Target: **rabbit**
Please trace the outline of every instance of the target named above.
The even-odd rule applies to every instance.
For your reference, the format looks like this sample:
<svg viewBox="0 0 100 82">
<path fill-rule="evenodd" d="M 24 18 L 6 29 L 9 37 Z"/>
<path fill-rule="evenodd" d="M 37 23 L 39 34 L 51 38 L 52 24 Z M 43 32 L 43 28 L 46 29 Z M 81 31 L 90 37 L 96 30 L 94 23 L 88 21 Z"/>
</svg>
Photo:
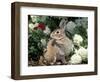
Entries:
<svg viewBox="0 0 100 82">
<path fill-rule="evenodd" d="M 55 29 L 52 33 L 51 31 L 50 38 L 51 38 L 47 44 L 47 50 L 44 54 L 44 58 L 46 65 L 52 65 L 56 64 L 57 61 L 60 61 L 62 65 L 63 64 L 67 64 L 67 63 L 68 55 L 69 57 L 71 50 L 72 52 L 73 46 L 72 40 L 71 40 L 66 36 L 65 32 L 64 23 L 60 23 L 59 27 L 61 28 Z M 67 59 L 65 59 L 66 57 Z"/>
<path fill-rule="evenodd" d="M 55 39 L 55 46 L 58 47 L 58 51 L 59 51 L 57 55 L 56 56 L 56 61 L 60 59 L 60 60 L 64 62 L 61 63 L 65 64 L 66 62 L 65 61 L 65 57 L 68 58 L 68 57 L 72 51 L 74 46 L 73 47 L 73 43 L 72 40 L 67 37 L 65 33 L 65 29 L 63 25 L 60 24 L 60 28 L 53 31 L 50 35 L 51 38 L 54 39 Z M 63 57 L 64 58 L 59 58 L 59 57 Z M 56 49 L 57 49 L 57 48 L 56 47 Z M 67 59 L 66 58 L 66 60 L 67 60 Z"/>
</svg>

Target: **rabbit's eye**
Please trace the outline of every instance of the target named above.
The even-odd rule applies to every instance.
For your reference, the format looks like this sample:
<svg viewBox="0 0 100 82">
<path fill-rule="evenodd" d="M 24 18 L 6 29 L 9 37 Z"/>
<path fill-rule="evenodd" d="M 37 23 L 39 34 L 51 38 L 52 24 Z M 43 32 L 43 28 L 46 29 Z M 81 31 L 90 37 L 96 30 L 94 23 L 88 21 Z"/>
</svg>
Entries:
<svg viewBox="0 0 100 82">
<path fill-rule="evenodd" d="M 59 32 L 60 31 L 55 32 L 58 34 Z"/>
</svg>

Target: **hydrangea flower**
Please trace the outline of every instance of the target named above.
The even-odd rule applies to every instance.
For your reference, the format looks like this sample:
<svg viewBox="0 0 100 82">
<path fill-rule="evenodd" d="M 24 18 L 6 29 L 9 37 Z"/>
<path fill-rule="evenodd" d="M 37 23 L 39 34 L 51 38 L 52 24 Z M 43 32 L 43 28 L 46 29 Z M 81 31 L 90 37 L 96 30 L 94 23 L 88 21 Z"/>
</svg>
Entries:
<svg viewBox="0 0 100 82">
<path fill-rule="evenodd" d="M 76 52 L 82 57 L 83 62 L 84 61 L 86 61 L 88 57 L 88 50 L 82 47 Z"/>
<path fill-rule="evenodd" d="M 44 47 L 46 46 L 46 39 L 41 39 L 41 42 Z"/>
<path fill-rule="evenodd" d="M 33 29 L 38 26 L 38 23 L 32 24 L 34 23 L 29 23 L 29 27 L 31 30 L 35 30 Z"/>
<path fill-rule="evenodd" d="M 43 32 L 48 35 L 49 35 L 51 31 L 47 25 L 45 29 Z"/>
<path fill-rule="evenodd" d="M 79 54 L 76 54 L 72 55 L 70 62 L 72 64 L 80 64 L 82 62 L 82 58 Z"/>
<path fill-rule="evenodd" d="M 37 16 L 32 16 L 31 14 L 31 18 L 32 22 L 37 22 Z"/>
<path fill-rule="evenodd" d="M 83 39 L 80 35 L 76 34 L 75 34 L 73 38 L 74 45 L 80 46 L 80 44 L 83 40 Z"/>
</svg>

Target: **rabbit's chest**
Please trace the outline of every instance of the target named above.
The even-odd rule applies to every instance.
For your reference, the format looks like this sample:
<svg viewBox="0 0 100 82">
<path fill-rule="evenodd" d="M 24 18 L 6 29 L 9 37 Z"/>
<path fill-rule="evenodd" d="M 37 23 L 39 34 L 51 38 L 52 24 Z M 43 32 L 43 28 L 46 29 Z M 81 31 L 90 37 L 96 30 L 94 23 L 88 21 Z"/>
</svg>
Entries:
<svg viewBox="0 0 100 82">
<path fill-rule="evenodd" d="M 58 48 L 59 46 L 59 53 L 62 52 L 64 54 L 69 55 L 73 48 L 73 45 L 71 41 L 69 43 L 68 41 L 63 44 L 56 44 Z"/>
</svg>

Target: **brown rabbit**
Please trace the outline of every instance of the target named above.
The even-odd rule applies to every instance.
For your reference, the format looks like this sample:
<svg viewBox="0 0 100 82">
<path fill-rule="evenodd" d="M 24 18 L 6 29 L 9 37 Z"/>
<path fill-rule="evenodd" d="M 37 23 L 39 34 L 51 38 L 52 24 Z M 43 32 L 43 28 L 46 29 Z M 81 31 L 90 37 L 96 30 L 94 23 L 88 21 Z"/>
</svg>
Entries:
<svg viewBox="0 0 100 82">
<path fill-rule="evenodd" d="M 67 59 L 73 49 L 73 45 L 72 40 L 71 40 L 65 35 L 65 31 L 64 28 L 60 28 L 55 30 L 51 33 L 50 37 L 53 39 L 55 39 L 56 42 L 54 43 L 56 43 L 55 46 L 58 47 L 59 51 L 56 57 L 56 61 L 59 60 L 63 63 L 61 64 L 66 64 L 66 60 L 68 59 L 65 60 L 65 56 L 66 57 Z M 57 49 L 57 48 L 56 47 L 56 49 Z"/>
<path fill-rule="evenodd" d="M 73 48 L 73 45 L 72 40 L 69 39 L 65 34 L 65 30 L 63 24 L 65 23 L 60 23 L 60 28 L 53 31 L 50 35 L 50 36 L 52 39 L 48 42 L 47 46 L 47 50 L 45 54 L 44 55 L 44 59 L 45 59 L 47 64 L 51 65 L 56 63 L 56 61 L 60 61 L 62 65 L 63 64 L 67 64 L 65 57 L 68 58 L 69 55 Z"/>
</svg>

